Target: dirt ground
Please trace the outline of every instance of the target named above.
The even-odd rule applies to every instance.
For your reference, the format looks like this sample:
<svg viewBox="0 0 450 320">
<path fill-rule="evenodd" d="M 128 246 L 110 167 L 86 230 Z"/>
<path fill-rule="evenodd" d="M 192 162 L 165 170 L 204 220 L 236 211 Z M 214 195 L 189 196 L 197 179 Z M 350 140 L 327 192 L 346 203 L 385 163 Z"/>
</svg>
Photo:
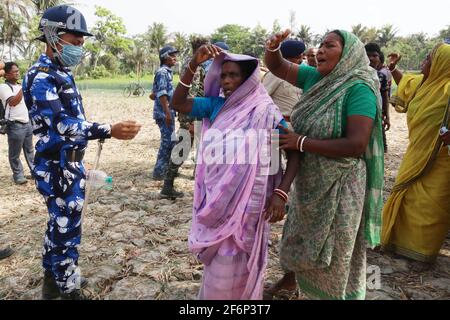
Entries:
<svg viewBox="0 0 450 320">
<path fill-rule="evenodd" d="M 84 223 L 82 244 L 80 248 L 80 264 L 83 275 L 89 278 L 89 287 L 83 291 L 93 299 L 195 299 L 199 289 L 202 267 L 188 251 L 187 240 L 192 212 L 193 182 L 192 175 L 194 167 L 192 161 L 184 165 L 176 182 L 176 187 L 186 193 L 185 199 L 174 201 L 157 199 L 162 183 L 150 179 L 159 144 L 159 131 L 152 119 L 151 107 L 148 98 L 124 98 L 117 94 L 90 91 L 83 95 L 88 119 L 108 123 L 131 119 L 141 122 L 144 128 L 134 141 L 126 142 L 110 140 L 105 143 L 99 167 L 114 178 L 114 189 L 97 191 L 92 196 Z M 7 143 L 5 135 L 0 137 L 0 248 L 10 244 L 17 252 L 10 258 L 0 261 L 0 299 L 39 299 L 42 281 L 41 255 L 44 232 L 46 228 L 47 213 L 43 200 L 36 190 L 32 180 L 22 187 L 13 184 L 7 156 Z M 375 266 L 381 271 L 381 289 L 368 291 L 367 299 L 450 299 L 450 240 L 446 241 L 434 269 L 421 273 L 413 272 L 408 261 L 368 250 L 368 265 Z M 386 157 L 386 198 L 392 186 L 404 151 L 407 145 L 407 131 L 404 116 L 392 112 L 392 130 L 388 132 L 389 152 Z M 278 247 L 283 224 L 277 224 L 272 229 L 269 264 L 266 279 L 267 284 L 276 281 L 282 274 L 278 261 Z M 87 164 L 93 164 L 97 146 L 96 142 L 91 142 L 85 160 Z M 281 294 L 275 299 L 307 299 L 301 294 Z"/>
</svg>

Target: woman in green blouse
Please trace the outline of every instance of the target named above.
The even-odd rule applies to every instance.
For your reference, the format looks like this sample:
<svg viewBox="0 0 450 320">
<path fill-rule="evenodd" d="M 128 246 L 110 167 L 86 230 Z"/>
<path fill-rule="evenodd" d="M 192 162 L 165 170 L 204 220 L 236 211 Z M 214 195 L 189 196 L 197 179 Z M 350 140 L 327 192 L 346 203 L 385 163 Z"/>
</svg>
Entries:
<svg viewBox="0 0 450 320">
<path fill-rule="evenodd" d="M 381 99 L 379 95 L 379 82 L 375 71 L 370 68 L 363 44 L 355 35 L 341 30 L 332 31 L 325 36 L 317 54 L 318 68 L 294 64 L 282 58 L 279 49 L 280 43 L 290 35 L 288 31 L 272 36 L 266 43 L 265 63 L 272 73 L 304 90 L 304 94 L 294 109 L 291 118 L 294 130 L 280 136 L 280 147 L 285 150 L 296 150 L 302 154 L 295 180 L 295 189 L 284 228 L 280 254 L 281 265 L 286 272 L 294 273 L 301 290 L 311 298 L 322 299 L 364 299 L 366 286 L 366 245 L 373 247 L 380 243 L 380 234 L 384 169 L 384 158 L 381 125 Z M 273 196 L 267 211 L 278 211 L 283 202 Z M 290 287 L 288 275 L 274 286 L 279 288 Z"/>
</svg>

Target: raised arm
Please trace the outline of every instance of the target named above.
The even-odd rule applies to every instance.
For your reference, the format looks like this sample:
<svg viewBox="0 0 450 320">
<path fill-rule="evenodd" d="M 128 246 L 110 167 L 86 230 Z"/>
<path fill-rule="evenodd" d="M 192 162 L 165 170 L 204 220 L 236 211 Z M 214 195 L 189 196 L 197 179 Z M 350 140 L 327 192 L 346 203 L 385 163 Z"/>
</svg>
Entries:
<svg viewBox="0 0 450 320">
<path fill-rule="evenodd" d="M 399 85 L 400 82 L 403 76 L 403 74 L 397 67 L 398 62 L 401 60 L 401 55 L 397 53 L 392 53 L 388 55 L 389 60 L 388 63 L 388 68 L 390 71 L 396 84 Z"/>
<path fill-rule="evenodd" d="M 188 95 L 194 75 L 198 66 L 202 63 L 208 60 L 217 56 L 222 50 L 222 49 L 213 45 L 202 45 L 197 51 L 189 63 L 186 71 L 180 79 L 180 81 L 176 88 L 176 89 L 172 98 L 172 107 L 177 111 L 184 114 L 189 114 L 192 110 L 193 102 L 193 98 L 189 98 Z"/>
<path fill-rule="evenodd" d="M 295 86 L 296 86 L 298 73 L 299 65 L 291 62 L 283 58 L 279 49 L 280 49 L 281 43 L 288 37 L 290 33 L 289 29 L 285 30 L 287 31 L 277 33 L 268 40 L 266 42 L 265 59 L 265 63 L 267 67 L 273 74 L 279 78 L 288 82 Z"/>
</svg>

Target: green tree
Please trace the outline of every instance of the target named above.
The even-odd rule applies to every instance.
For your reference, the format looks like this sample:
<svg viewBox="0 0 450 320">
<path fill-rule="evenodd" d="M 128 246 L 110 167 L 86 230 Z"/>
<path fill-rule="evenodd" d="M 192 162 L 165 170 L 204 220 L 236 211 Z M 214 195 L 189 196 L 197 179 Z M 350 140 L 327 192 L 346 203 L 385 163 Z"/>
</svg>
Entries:
<svg viewBox="0 0 450 320">
<path fill-rule="evenodd" d="M 184 33 L 180 32 L 175 32 L 172 36 L 172 45 L 180 52 L 179 55 L 179 60 L 182 61 L 188 56 L 190 56 L 191 52 L 190 53 L 191 49 L 190 43 L 188 38 Z"/>
<path fill-rule="evenodd" d="M 43 12 L 47 9 L 54 6 L 66 3 L 68 1 L 62 0 L 29 0 L 34 6 L 36 10 L 36 14 L 38 15 L 42 15 Z"/>
<path fill-rule="evenodd" d="M 245 27 L 235 24 L 227 24 L 217 29 L 211 36 L 211 40 L 213 43 L 219 41 L 225 41 L 229 46 L 233 52 L 240 53 L 246 52 L 248 50 L 247 46 L 250 40 L 251 34 L 249 28 Z"/>
<path fill-rule="evenodd" d="M 351 26 L 351 32 L 357 36 L 360 40 L 364 42 L 363 40 L 366 35 L 367 29 L 367 27 L 366 27 L 361 24 L 356 24 L 358 25 Z"/>
<path fill-rule="evenodd" d="M 24 0 L 3 0 L 0 4 L 0 43 L 2 47 L 0 59 L 4 57 L 6 50 L 10 51 L 9 52 L 9 57 L 12 61 L 12 55 L 16 44 L 22 37 L 22 29 L 24 26 L 25 19 L 29 19 L 30 15 L 28 11 L 29 9 L 29 3 Z"/>
<path fill-rule="evenodd" d="M 272 35 L 282 31 L 282 28 L 277 18 L 276 20 L 274 20 L 271 32 Z"/>
<path fill-rule="evenodd" d="M 439 33 L 439 38 L 444 39 L 450 39 L 450 25 L 448 25 L 446 29 L 442 29 Z"/>
<path fill-rule="evenodd" d="M 109 54 L 119 58 L 124 54 L 128 53 L 131 49 L 132 41 L 125 37 L 126 29 L 122 18 L 117 16 L 107 9 L 96 5 L 96 10 L 95 15 L 99 18 L 92 30 L 95 38 L 90 40 L 86 45 L 86 48 L 92 57 L 92 64 L 94 69 L 97 67 L 100 57 L 104 55 Z"/>
<path fill-rule="evenodd" d="M 157 52 L 164 46 L 168 43 L 169 37 L 168 35 L 166 26 L 162 23 L 153 22 L 152 26 L 149 26 L 148 30 L 145 35 L 145 38 L 151 48 Z"/>
<path fill-rule="evenodd" d="M 394 40 L 396 35 L 399 31 L 391 24 L 387 24 L 389 25 L 384 25 L 378 32 L 377 42 L 379 43 L 381 47 L 385 47 L 389 45 L 390 42 Z"/>
<path fill-rule="evenodd" d="M 296 37 L 305 43 L 306 47 L 309 47 L 313 45 L 314 41 L 314 35 L 311 31 L 311 29 L 309 26 L 301 24 L 300 27 L 299 31 L 296 35 Z"/>
<path fill-rule="evenodd" d="M 251 33 L 250 34 L 247 53 L 251 53 L 254 57 L 262 58 L 263 55 L 265 51 L 265 43 L 269 36 L 268 31 L 259 24 L 251 31 Z"/>
</svg>

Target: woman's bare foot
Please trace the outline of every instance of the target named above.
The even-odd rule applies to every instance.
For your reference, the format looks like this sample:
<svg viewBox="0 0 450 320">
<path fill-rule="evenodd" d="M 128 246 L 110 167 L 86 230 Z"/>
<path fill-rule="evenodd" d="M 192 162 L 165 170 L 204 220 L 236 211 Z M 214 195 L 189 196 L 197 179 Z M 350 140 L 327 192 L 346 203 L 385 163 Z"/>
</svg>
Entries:
<svg viewBox="0 0 450 320">
<path fill-rule="evenodd" d="M 277 293 L 282 290 L 290 291 L 291 292 L 296 290 L 297 286 L 294 272 L 291 272 L 284 274 L 283 278 L 282 278 L 277 282 L 269 287 L 265 289 L 265 293 L 273 295 Z"/>
</svg>

